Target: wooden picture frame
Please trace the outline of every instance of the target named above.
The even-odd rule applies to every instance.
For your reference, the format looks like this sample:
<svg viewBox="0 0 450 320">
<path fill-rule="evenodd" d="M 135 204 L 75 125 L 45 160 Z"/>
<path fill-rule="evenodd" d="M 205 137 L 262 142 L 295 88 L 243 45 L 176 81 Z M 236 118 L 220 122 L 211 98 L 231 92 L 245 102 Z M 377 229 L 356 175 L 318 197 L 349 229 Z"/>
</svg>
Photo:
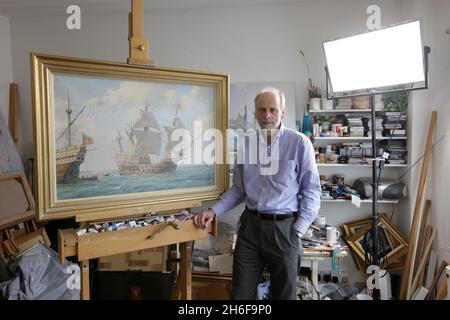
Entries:
<svg viewBox="0 0 450 320">
<path fill-rule="evenodd" d="M 37 54 L 31 54 L 31 67 L 32 75 L 36 181 L 36 210 L 38 220 L 76 217 L 78 222 L 87 219 L 109 219 L 201 205 L 201 201 L 214 200 L 228 188 L 227 155 L 226 129 L 228 124 L 229 96 L 229 76 L 225 74 L 156 67 Z M 213 144 L 215 155 L 223 158 L 213 163 L 196 162 L 197 151 L 195 144 L 200 140 L 200 147 Z M 180 129 L 193 135 L 190 144 L 179 137 L 178 143 L 173 141 Z M 221 132 L 223 140 L 216 136 L 207 142 L 204 133 L 210 129 Z M 196 121 L 201 121 L 202 127 L 196 131 Z M 190 165 L 183 162 L 188 157 L 193 161 Z"/>
<path fill-rule="evenodd" d="M 40 228 L 19 238 L 15 239 L 11 239 L 12 242 L 17 249 L 18 250 L 18 254 L 20 254 L 28 250 L 34 246 L 39 242 L 44 244 L 49 247 L 50 247 L 51 243 L 46 232 L 44 228 Z"/>
<path fill-rule="evenodd" d="M 341 225 L 341 228 L 347 238 L 351 237 L 352 236 L 359 231 L 363 229 L 366 230 L 371 227 L 371 218 L 365 218 L 346 223 Z"/>
<path fill-rule="evenodd" d="M 354 235 L 356 233 L 362 230 L 367 230 L 370 228 L 371 224 L 371 218 L 365 218 L 346 223 L 341 225 L 341 229 L 343 233 L 345 239 L 348 244 L 348 239 Z M 351 252 L 354 260 L 354 262 L 357 268 L 363 272 L 365 272 L 365 265 L 364 258 L 362 258 L 353 251 Z"/>
<path fill-rule="evenodd" d="M 379 219 L 379 227 L 383 232 L 386 251 L 380 258 L 382 268 L 397 269 L 402 267 L 405 255 L 407 251 L 407 243 L 397 228 L 391 224 L 388 218 L 384 214 L 380 214 Z M 349 245 L 360 259 L 365 260 L 365 252 L 362 246 L 362 241 L 366 232 L 367 232 L 368 228 L 361 228 L 358 232 L 350 236 L 347 240 Z"/>
</svg>

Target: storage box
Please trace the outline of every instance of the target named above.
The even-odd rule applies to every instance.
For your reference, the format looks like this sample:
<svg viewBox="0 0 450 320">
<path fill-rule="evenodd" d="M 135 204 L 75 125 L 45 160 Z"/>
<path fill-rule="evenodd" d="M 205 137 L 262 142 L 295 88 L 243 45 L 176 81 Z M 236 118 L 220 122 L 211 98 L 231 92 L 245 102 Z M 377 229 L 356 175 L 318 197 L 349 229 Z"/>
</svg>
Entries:
<svg viewBox="0 0 450 320">
<path fill-rule="evenodd" d="M 138 270 L 147 272 L 148 271 L 166 271 L 166 264 L 168 256 L 168 249 L 166 245 L 161 247 L 153 248 L 115 255 L 99 258 L 98 265 L 98 270 L 103 271 L 117 271 Z"/>
<path fill-rule="evenodd" d="M 92 299 L 97 300 L 166 300 L 170 299 L 170 295 L 174 280 L 174 275 L 172 272 L 168 273 L 154 272 L 130 271 L 95 271 L 93 274 Z"/>
</svg>

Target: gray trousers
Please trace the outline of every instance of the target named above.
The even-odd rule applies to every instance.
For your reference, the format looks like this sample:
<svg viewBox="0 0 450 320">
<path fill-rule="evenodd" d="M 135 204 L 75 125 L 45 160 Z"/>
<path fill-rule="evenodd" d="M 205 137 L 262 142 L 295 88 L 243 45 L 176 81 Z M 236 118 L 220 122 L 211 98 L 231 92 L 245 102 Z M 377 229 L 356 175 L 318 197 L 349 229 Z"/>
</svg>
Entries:
<svg viewBox="0 0 450 320">
<path fill-rule="evenodd" d="M 297 297 L 297 277 L 300 260 L 300 251 L 298 238 L 294 228 L 294 224 L 296 217 L 276 221 L 272 220 L 265 220 L 252 213 L 245 211 L 241 216 L 236 247 L 234 252 L 232 294 L 232 299 L 237 300 L 255 300 L 257 296 L 257 286 L 262 278 L 262 274 L 266 265 L 270 274 L 270 298 L 276 300 L 295 300 Z"/>
</svg>

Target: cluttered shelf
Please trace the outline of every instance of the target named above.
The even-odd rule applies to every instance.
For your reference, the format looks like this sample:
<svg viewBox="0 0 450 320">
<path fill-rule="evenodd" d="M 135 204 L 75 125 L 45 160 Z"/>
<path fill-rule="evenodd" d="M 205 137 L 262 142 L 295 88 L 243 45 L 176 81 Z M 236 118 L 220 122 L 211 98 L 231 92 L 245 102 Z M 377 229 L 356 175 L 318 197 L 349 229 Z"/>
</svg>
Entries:
<svg viewBox="0 0 450 320">
<path fill-rule="evenodd" d="M 314 140 L 317 141 L 327 141 L 331 140 L 336 141 L 371 141 L 372 137 L 347 137 L 333 136 L 329 136 L 327 137 L 315 137 Z M 406 136 L 394 137 L 396 136 L 391 137 L 387 136 L 382 136 L 384 137 L 377 137 L 376 140 L 386 140 L 390 139 L 395 140 L 406 140 L 407 138 Z"/>
<path fill-rule="evenodd" d="M 352 203 L 352 200 L 340 199 L 321 199 L 321 203 Z M 397 200 L 378 200 L 377 202 L 380 204 L 398 204 L 399 201 Z M 372 203 L 372 200 L 368 199 L 358 201 L 361 203 L 368 203 L 366 204 Z"/>
<path fill-rule="evenodd" d="M 320 219 L 316 219 L 316 221 L 312 224 L 310 226 L 303 236 L 302 241 L 303 252 L 304 256 L 312 257 L 316 256 L 321 257 L 346 257 L 348 253 L 348 248 L 341 240 L 339 236 L 340 234 L 337 229 L 326 224 L 319 226 L 317 221 Z M 330 239 L 333 230 L 329 229 L 334 229 L 336 233 L 334 234 L 333 239 Z"/>
<path fill-rule="evenodd" d="M 337 174 L 328 175 L 320 174 L 321 194 L 321 203 L 335 204 L 340 203 L 354 204 L 358 207 L 363 204 L 368 204 L 373 203 L 371 194 L 368 190 L 372 180 L 370 177 L 361 177 L 356 179 L 349 185 L 345 179 L 345 175 L 341 173 Z M 399 200 L 407 196 L 406 186 L 402 183 L 394 180 L 385 179 L 381 179 L 379 184 L 383 186 L 383 191 L 378 196 L 377 204 L 395 204 L 399 203 Z"/>
<path fill-rule="evenodd" d="M 313 142 L 316 153 L 316 160 L 318 164 L 338 164 L 361 165 L 371 164 L 368 160 L 372 159 L 372 140 L 370 114 L 370 109 L 353 108 L 353 104 L 348 101 L 348 106 L 352 106 L 353 109 L 346 108 L 326 110 L 310 110 L 312 117 L 305 116 L 302 132 L 309 134 Z M 375 137 L 377 152 L 377 156 L 386 156 L 388 166 L 407 164 L 407 132 L 406 128 L 407 116 L 403 111 L 377 110 L 375 122 Z"/>
<path fill-rule="evenodd" d="M 370 164 L 342 164 L 336 163 L 338 164 L 330 163 L 318 163 L 317 166 L 320 167 L 372 167 L 372 165 Z M 405 164 L 385 164 L 385 167 L 406 167 L 409 165 Z"/>
<path fill-rule="evenodd" d="M 371 109 L 340 109 L 320 110 L 316 110 L 310 109 L 309 112 L 311 114 L 334 114 L 357 113 L 371 113 Z M 376 109 L 375 112 L 378 113 L 383 113 L 390 112 L 392 111 L 386 110 L 382 110 Z"/>
<path fill-rule="evenodd" d="M 311 109 L 310 108 L 309 113 L 314 114 L 325 114 L 344 113 L 370 113 L 371 111 L 371 109 L 346 109 L 338 110 L 340 109 L 321 110 L 315 110 Z M 376 112 L 382 111 L 380 110 L 376 110 Z"/>
</svg>

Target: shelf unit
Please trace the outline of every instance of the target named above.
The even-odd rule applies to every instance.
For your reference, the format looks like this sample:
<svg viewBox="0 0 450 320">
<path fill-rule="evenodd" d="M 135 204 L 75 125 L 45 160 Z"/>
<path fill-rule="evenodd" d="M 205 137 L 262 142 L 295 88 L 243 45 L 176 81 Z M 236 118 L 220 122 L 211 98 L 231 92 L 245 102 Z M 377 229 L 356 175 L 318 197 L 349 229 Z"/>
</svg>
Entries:
<svg viewBox="0 0 450 320">
<path fill-rule="evenodd" d="M 353 168 L 359 168 L 364 171 L 367 170 L 367 175 L 371 175 L 370 169 L 373 165 L 369 164 L 351 164 L 329 163 L 318 163 L 319 174 L 322 168 L 327 175 L 334 174 L 337 170 L 347 176 L 347 172 L 351 173 Z M 345 116 L 354 117 L 360 115 L 367 118 L 371 118 L 371 109 L 347 109 L 343 110 L 308 110 L 314 121 L 316 117 L 327 116 Z M 372 137 L 351 137 L 329 136 L 315 136 L 312 143 L 316 146 L 323 146 L 327 144 L 333 144 L 349 142 L 372 142 Z M 321 199 L 321 203 L 333 205 L 352 204 L 351 200 L 338 199 L 336 200 Z M 394 137 L 384 136 L 377 136 L 376 140 L 377 142 L 390 139 L 394 140 L 405 141 L 406 144 L 408 137 L 406 136 Z M 408 167 L 408 164 L 386 164 L 384 168 L 392 168 L 391 170 L 399 169 Z M 378 200 L 378 204 L 398 204 L 399 200 Z M 376 110 L 377 118 L 384 116 L 387 111 L 383 110 Z M 361 200 L 361 205 L 373 204 L 370 198 L 365 200 Z M 357 175 L 354 173 L 349 175 Z"/>
<path fill-rule="evenodd" d="M 328 136 L 326 137 L 315 137 L 314 140 L 317 141 L 366 141 L 371 141 L 371 137 L 346 137 L 332 136 Z M 391 137 L 393 138 L 387 137 L 377 137 L 376 139 L 377 141 L 393 139 L 391 140 L 407 140 L 407 137 Z"/>
<path fill-rule="evenodd" d="M 332 200 L 325 199 L 321 199 L 321 202 L 324 203 L 351 203 L 351 200 L 340 199 Z M 383 204 L 397 204 L 398 202 L 398 200 L 378 200 L 378 203 Z M 372 202 L 372 200 L 367 199 L 365 200 L 361 200 L 359 201 L 363 204 L 371 204 Z"/>
<path fill-rule="evenodd" d="M 334 110 L 309 110 L 308 112 L 312 114 L 334 114 L 339 113 L 337 114 L 346 113 L 369 113 L 372 111 L 369 109 L 350 109 L 338 110 L 332 109 Z M 376 110 L 376 112 L 385 112 L 382 110 Z"/>
<path fill-rule="evenodd" d="M 364 165 L 358 164 L 353 165 L 349 164 L 338 164 L 322 163 L 318 163 L 317 166 L 320 167 L 372 167 L 372 165 L 370 164 L 362 164 Z M 385 167 L 406 167 L 409 165 L 405 164 L 385 164 Z"/>
</svg>

